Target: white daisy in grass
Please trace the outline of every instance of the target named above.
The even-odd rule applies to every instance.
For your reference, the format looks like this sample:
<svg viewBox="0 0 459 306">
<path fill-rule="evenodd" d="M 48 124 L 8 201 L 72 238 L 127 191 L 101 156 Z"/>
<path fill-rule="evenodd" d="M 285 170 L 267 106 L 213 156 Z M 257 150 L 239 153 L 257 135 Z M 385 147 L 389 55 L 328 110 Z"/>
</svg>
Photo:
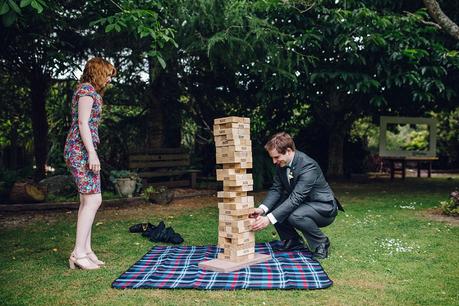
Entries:
<svg viewBox="0 0 459 306">
<path fill-rule="evenodd" d="M 388 255 L 393 255 L 399 253 L 411 253 L 419 250 L 420 248 L 419 246 L 413 243 L 410 244 L 401 240 L 402 239 L 392 238 L 386 238 L 377 242 L 379 247 L 386 251 Z"/>
</svg>

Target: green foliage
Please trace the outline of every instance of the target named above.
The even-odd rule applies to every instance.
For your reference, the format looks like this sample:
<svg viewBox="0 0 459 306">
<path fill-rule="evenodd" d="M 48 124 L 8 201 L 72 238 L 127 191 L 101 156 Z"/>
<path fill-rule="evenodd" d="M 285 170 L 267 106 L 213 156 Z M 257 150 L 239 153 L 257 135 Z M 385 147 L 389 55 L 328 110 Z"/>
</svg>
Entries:
<svg viewBox="0 0 459 306">
<path fill-rule="evenodd" d="M 159 187 L 152 186 L 148 186 L 148 187 L 143 189 L 142 196 L 146 201 L 149 201 L 154 194 L 163 193 L 168 191 L 168 188 L 165 186 L 157 186 Z"/>
<path fill-rule="evenodd" d="M 0 15 L 2 19 L 3 24 L 5 27 L 9 27 L 13 25 L 19 16 L 22 15 L 22 11 L 30 7 L 34 9 L 38 15 L 43 12 L 44 7 L 48 7 L 44 0 L 21 0 L 19 6 L 16 0 L 3 0 L 0 4 Z"/>
<path fill-rule="evenodd" d="M 452 216 L 459 216 L 459 206 L 458 202 L 453 200 L 454 199 L 448 199 L 450 200 L 440 202 L 440 207 L 442 210 L 444 214 Z"/>
<path fill-rule="evenodd" d="M 371 117 L 366 117 L 358 119 L 354 122 L 350 134 L 350 138 L 352 141 L 356 141 L 359 139 L 363 140 L 366 144 L 367 148 L 373 153 L 377 153 L 379 150 L 379 127 L 372 122 Z"/>
<path fill-rule="evenodd" d="M 102 142 L 99 150 L 105 178 L 112 169 L 126 168 L 128 150 L 145 143 L 152 137 L 152 131 L 170 131 L 173 123 L 182 128 L 182 141 L 201 161 L 206 174 L 213 173 L 212 121 L 215 117 L 229 115 L 250 116 L 254 144 L 262 144 L 274 131 L 287 130 L 293 135 L 309 135 L 326 144 L 319 155 L 326 159 L 330 134 L 338 131 L 343 138 L 347 138 L 355 121 L 361 118 L 376 118 L 381 114 L 423 115 L 432 111 L 449 111 L 455 101 L 459 58 L 456 45 L 434 27 L 426 23 L 430 18 L 419 4 L 384 0 L 366 1 L 355 0 L 341 1 L 232 0 L 162 1 L 130 0 L 88 2 L 84 6 L 71 2 L 47 1 L 48 8 L 39 14 L 35 2 L 43 6 L 44 1 L 22 0 L 17 27 L 8 27 L 2 41 L 6 47 L 1 58 L 9 80 L 2 82 L 6 110 L 1 110 L 0 147 L 4 147 L 17 138 L 19 146 L 31 146 L 33 138 L 30 121 L 29 88 L 33 82 L 31 70 L 45 72 L 36 78 L 55 79 L 73 70 L 87 59 L 88 52 L 111 58 L 119 70 L 116 87 L 107 91 L 100 134 Z M 47 100 L 50 146 L 48 164 L 63 171 L 62 148 L 69 122 L 68 91 L 66 85 L 57 84 L 52 87 Z M 452 156 L 458 151 L 447 143 L 456 143 L 457 131 L 444 136 L 445 141 L 438 145 Z M 15 11 L 11 4 L 19 1 L 1 1 L 0 12 Z M 422 148 L 424 135 L 418 134 L 412 148 Z M 170 138 L 160 134 L 164 146 Z M 316 131 L 315 136 L 304 132 L 309 129 Z M 14 138 L 13 131 L 20 131 L 19 136 Z M 312 142 L 308 139 L 301 139 L 302 143 Z M 335 156 L 328 159 L 339 159 L 343 157 Z"/>
<path fill-rule="evenodd" d="M 47 164 L 55 169 L 54 174 L 64 174 L 68 172 L 67 167 L 63 158 L 64 146 L 71 123 L 71 102 L 73 95 L 73 89 L 76 85 L 76 81 L 69 81 L 65 82 L 62 82 L 55 84 L 51 87 L 47 101 L 46 109 L 48 114 L 49 134 L 49 139 L 50 145 Z"/>
<path fill-rule="evenodd" d="M 434 117 L 438 120 L 437 137 L 437 144 L 439 155 L 445 162 L 444 167 L 453 168 L 459 168 L 459 107 L 450 112 L 445 111 L 434 114 Z"/>
<path fill-rule="evenodd" d="M 406 150 L 412 150 L 417 151 L 428 150 L 429 146 L 429 131 L 427 125 L 419 124 L 414 127 L 407 124 L 403 125 L 394 125 L 394 128 L 390 129 L 390 125 L 386 133 L 386 137 L 387 141 L 386 148 L 391 151 Z"/>
<path fill-rule="evenodd" d="M 115 183 L 117 179 L 122 178 L 129 178 L 133 180 L 140 181 L 140 179 L 137 173 L 132 171 L 126 170 L 114 170 L 110 171 L 110 181 L 113 183 Z"/>
<path fill-rule="evenodd" d="M 79 202 L 79 194 L 65 195 L 64 195 L 47 194 L 46 199 L 47 202 L 57 203 L 64 202 Z M 102 196 L 103 200 L 119 199 L 120 197 L 118 194 L 110 191 L 102 191 Z"/>
<path fill-rule="evenodd" d="M 451 193 L 450 198 L 449 200 L 440 202 L 440 207 L 442 210 L 444 214 L 452 216 L 459 216 L 459 191 L 455 191 Z"/>
<path fill-rule="evenodd" d="M 161 14 L 163 8 L 160 2 L 142 1 L 122 0 L 118 6 L 121 11 L 110 16 L 101 18 L 91 23 L 91 25 L 98 25 L 105 26 L 105 32 L 111 32 L 113 31 L 120 32 L 124 31 L 127 36 L 133 33 L 140 39 L 144 39 L 148 38 L 150 42 L 150 50 L 145 54 L 157 59 L 163 69 L 167 66 L 161 51 L 167 44 L 171 44 L 178 48 L 178 46 L 174 39 L 174 30 L 164 25 Z M 138 9 L 143 6 L 150 8 L 148 9 Z"/>
</svg>

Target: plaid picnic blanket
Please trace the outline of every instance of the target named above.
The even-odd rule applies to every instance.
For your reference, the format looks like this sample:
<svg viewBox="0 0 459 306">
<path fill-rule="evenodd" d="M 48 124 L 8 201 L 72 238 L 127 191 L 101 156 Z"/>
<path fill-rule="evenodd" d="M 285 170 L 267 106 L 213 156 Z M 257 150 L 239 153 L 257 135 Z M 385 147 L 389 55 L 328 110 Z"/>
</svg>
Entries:
<svg viewBox="0 0 459 306">
<path fill-rule="evenodd" d="M 198 267 L 199 262 L 216 258 L 220 248 L 214 245 L 206 246 L 158 246 L 153 248 L 111 284 L 116 289 L 139 288 L 161 288 L 166 289 L 180 288 L 233 290 L 238 289 L 318 289 L 330 287 L 333 282 L 324 271 L 319 262 L 313 259 L 311 253 L 307 251 L 274 252 L 272 247 L 279 246 L 280 241 L 269 242 L 256 244 L 256 252 L 272 255 L 271 260 L 250 266 L 234 272 L 226 273 L 203 270 Z"/>
</svg>

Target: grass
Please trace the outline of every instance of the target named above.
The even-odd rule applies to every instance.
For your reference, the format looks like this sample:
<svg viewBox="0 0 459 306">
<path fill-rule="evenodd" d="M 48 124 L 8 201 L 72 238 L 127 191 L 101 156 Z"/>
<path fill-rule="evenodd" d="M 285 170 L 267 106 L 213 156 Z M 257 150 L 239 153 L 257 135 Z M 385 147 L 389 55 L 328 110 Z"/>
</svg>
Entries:
<svg viewBox="0 0 459 306">
<path fill-rule="evenodd" d="M 340 214 L 332 225 L 324 229 L 332 240 L 332 252 L 329 259 L 322 261 L 322 265 L 335 284 L 329 289 L 313 291 L 289 290 L 257 291 L 141 290 L 116 290 L 110 288 L 111 282 L 148 251 L 152 244 L 138 235 L 128 233 L 127 228 L 133 224 L 146 221 L 156 222 L 163 220 L 184 236 L 185 244 L 194 245 L 216 243 L 218 211 L 216 198 L 206 197 L 176 201 L 168 207 L 150 205 L 138 206 L 126 209 L 108 209 L 98 213 L 94 230 L 93 245 L 100 257 L 109 264 L 106 268 L 95 271 L 68 270 L 67 258 L 74 241 L 76 212 L 50 212 L 37 215 L 3 216 L 4 225 L 1 229 L 0 242 L 3 247 L 0 251 L 0 305 L 47 304 L 102 305 L 361 305 L 459 305 L 459 226 L 452 224 L 435 221 L 426 217 L 426 211 L 446 199 L 451 191 L 458 186 L 458 178 L 451 180 L 441 178 L 425 179 L 414 179 L 357 183 L 353 182 L 339 182 L 331 184 L 347 211 Z M 279 238 L 273 234 L 275 228 L 271 227 L 257 235 L 257 241 L 267 241 Z M 258 202 L 263 198 L 262 193 L 255 195 Z"/>
</svg>

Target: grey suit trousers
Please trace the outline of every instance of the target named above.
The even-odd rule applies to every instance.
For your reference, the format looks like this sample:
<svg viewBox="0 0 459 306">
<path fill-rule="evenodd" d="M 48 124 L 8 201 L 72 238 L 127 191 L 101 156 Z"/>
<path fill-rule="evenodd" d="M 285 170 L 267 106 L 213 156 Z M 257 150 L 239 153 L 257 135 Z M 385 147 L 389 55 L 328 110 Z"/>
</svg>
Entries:
<svg viewBox="0 0 459 306">
<path fill-rule="evenodd" d="M 337 208 L 335 204 L 331 214 L 321 214 L 311 206 L 326 206 L 334 204 L 322 203 L 305 203 L 294 210 L 284 222 L 278 222 L 274 225 L 282 240 L 300 238 L 299 233 L 294 229 L 298 229 L 305 237 L 311 250 L 314 252 L 319 245 L 327 241 L 327 236 L 319 228 L 330 225 L 335 219 L 337 212 Z"/>
</svg>

